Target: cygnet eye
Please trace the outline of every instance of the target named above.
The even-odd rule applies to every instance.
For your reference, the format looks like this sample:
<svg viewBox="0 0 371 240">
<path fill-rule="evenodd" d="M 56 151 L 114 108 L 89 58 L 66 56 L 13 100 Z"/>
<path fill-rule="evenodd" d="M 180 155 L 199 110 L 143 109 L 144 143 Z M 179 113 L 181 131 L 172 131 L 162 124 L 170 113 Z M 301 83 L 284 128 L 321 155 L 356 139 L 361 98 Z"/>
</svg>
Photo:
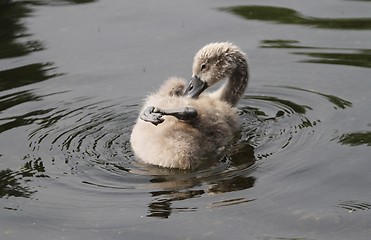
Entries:
<svg viewBox="0 0 371 240">
<path fill-rule="evenodd" d="M 206 64 L 204 62 L 202 65 L 201 63 L 200 70 L 202 71 L 206 68 Z"/>
</svg>

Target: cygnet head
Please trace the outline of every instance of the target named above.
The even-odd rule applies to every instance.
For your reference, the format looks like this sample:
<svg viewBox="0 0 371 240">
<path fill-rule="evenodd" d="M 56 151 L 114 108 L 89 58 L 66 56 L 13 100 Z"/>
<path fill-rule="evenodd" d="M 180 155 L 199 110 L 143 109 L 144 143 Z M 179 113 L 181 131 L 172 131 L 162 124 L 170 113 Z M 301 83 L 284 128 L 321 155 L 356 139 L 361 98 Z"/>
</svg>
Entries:
<svg viewBox="0 0 371 240">
<path fill-rule="evenodd" d="M 244 91 L 247 84 L 248 76 L 248 69 L 246 55 L 236 46 L 228 42 L 223 42 L 219 43 L 210 43 L 198 51 L 194 58 L 192 79 L 183 94 L 195 98 L 196 98 L 207 88 L 222 80 L 227 79 L 231 82 L 234 81 L 233 85 L 235 85 L 239 88 L 242 88 L 242 92 Z M 242 84 L 242 86 L 238 86 L 236 85 Z M 241 92 L 241 89 L 237 90 Z"/>
</svg>

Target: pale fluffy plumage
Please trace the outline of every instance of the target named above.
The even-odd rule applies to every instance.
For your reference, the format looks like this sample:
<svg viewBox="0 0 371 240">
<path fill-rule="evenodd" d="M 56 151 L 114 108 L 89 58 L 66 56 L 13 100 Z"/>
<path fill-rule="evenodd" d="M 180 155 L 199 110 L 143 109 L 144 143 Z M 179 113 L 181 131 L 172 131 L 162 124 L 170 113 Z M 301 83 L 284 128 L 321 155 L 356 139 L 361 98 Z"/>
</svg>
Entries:
<svg viewBox="0 0 371 240">
<path fill-rule="evenodd" d="M 142 109 L 142 113 L 148 106 L 153 106 L 164 109 L 170 109 L 180 107 L 191 107 L 197 110 L 198 115 L 195 119 L 188 121 L 183 121 L 171 116 L 163 116 L 164 122 L 156 126 L 148 122 L 142 121 L 139 117 L 134 127 L 130 139 L 132 147 L 136 156 L 144 162 L 164 167 L 184 169 L 193 169 L 205 164 L 205 162 L 212 156 L 216 156 L 225 145 L 232 140 L 234 133 L 238 130 L 239 126 L 236 110 L 233 106 L 238 101 L 228 102 L 228 98 L 223 98 L 228 82 L 217 94 L 202 94 L 196 99 L 186 97 L 182 94 L 186 84 L 183 79 L 175 78 L 171 78 L 162 85 L 159 91 L 148 96 Z M 214 59 L 218 63 L 219 70 L 213 73 L 209 73 L 208 79 L 215 80 L 212 84 L 224 78 L 232 77 L 239 60 L 234 58 L 244 57 L 240 50 L 229 43 L 220 43 L 220 45 L 207 45 L 196 54 L 193 70 L 194 74 L 199 72 L 196 61 L 218 57 L 221 59 Z M 238 91 L 230 94 L 238 94 L 238 100 L 247 84 L 247 79 L 241 79 L 243 87 Z M 247 72 L 246 59 L 242 71 Z M 233 86 L 237 86 L 234 82 Z"/>
<path fill-rule="evenodd" d="M 150 123 L 138 119 L 131 136 L 131 144 L 137 157 L 145 162 L 164 167 L 187 169 L 195 168 L 203 164 L 202 159 L 217 153 L 220 149 L 228 143 L 239 125 L 235 109 L 227 103 L 221 101 L 217 101 L 207 96 L 201 96 L 197 99 L 192 99 L 175 95 L 173 89 L 184 89 L 185 83 L 183 80 L 172 78 L 165 83 L 158 92 L 151 94 L 146 100 L 143 110 L 149 106 L 154 106 L 165 109 L 170 108 L 175 108 L 181 106 L 191 106 L 197 110 L 198 115 L 195 119 L 188 122 L 181 121 L 171 116 L 164 116 L 165 120 L 162 124 L 155 126 Z"/>
</svg>

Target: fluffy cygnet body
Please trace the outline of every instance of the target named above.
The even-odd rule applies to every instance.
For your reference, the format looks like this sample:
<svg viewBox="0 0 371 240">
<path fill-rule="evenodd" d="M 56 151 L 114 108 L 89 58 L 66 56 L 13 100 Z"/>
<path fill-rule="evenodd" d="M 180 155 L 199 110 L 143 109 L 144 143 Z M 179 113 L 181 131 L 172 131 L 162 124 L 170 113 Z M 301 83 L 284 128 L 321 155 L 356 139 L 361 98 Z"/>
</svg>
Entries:
<svg viewBox="0 0 371 240">
<path fill-rule="evenodd" d="M 216 156 L 225 145 L 232 140 L 234 134 L 239 128 L 238 118 L 234 107 L 246 88 L 248 79 L 248 68 L 245 54 L 237 47 L 229 43 L 212 43 L 202 48 L 196 55 L 194 61 L 192 79 L 187 87 L 184 80 L 177 78 L 171 78 L 164 83 L 158 91 L 148 96 L 132 132 L 130 141 L 136 156 L 144 162 L 164 167 L 184 169 L 193 169 L 205 164 L 210 157 Z M 201 93 L 208 87 L 223 79 L 228 81 L 218 90 L 211 93 Z"/>
</svg>

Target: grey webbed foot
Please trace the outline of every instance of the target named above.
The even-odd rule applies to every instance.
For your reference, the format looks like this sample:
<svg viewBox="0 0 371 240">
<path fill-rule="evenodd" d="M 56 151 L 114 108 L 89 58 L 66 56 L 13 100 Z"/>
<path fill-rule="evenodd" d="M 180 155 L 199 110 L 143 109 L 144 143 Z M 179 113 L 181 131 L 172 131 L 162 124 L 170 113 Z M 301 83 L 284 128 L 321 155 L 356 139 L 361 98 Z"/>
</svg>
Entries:
<svg viewBox="0 0 371 240">
<path fill-rule="evenodd" d="M 140 118 L 144 121 L 149 122 L 157 126 L 159 124 L 163 122 L 164 120 L 162 117 L 165 115 L 173 116 L 180 120 L 185 121 L 189 121 L 195 119 L 197 116 L 197 110 L 191 107 L 183 107 L 174 109 L 170 109 L 166 110 L 151 106 L 146 108 L 140 116 Z"/>
<path fill-rule="evenodd" d="M 197 116 L 197 110 L 191 107 L 179 107 L 181 108 L 171 109 L 165 110 L 157 108 L 154 109 L 154 112 L 159 113 L 163 115 L 170 115 L 175 117 L 180 120 L 187 121 L 195 119 Z"/>
<path fill-rule="evenodd" d="M 155 112 L 154 111 L 156 108 L 152 106 L 148 107 L 147 107 L 140 116 L 140 120 L 141 119 L 144 121 L 149 122 L 157 126 L 159 124 L 163 122 L 165 120 L 161 117 L 163 116 L 161 113 Z"/>
</svg>

